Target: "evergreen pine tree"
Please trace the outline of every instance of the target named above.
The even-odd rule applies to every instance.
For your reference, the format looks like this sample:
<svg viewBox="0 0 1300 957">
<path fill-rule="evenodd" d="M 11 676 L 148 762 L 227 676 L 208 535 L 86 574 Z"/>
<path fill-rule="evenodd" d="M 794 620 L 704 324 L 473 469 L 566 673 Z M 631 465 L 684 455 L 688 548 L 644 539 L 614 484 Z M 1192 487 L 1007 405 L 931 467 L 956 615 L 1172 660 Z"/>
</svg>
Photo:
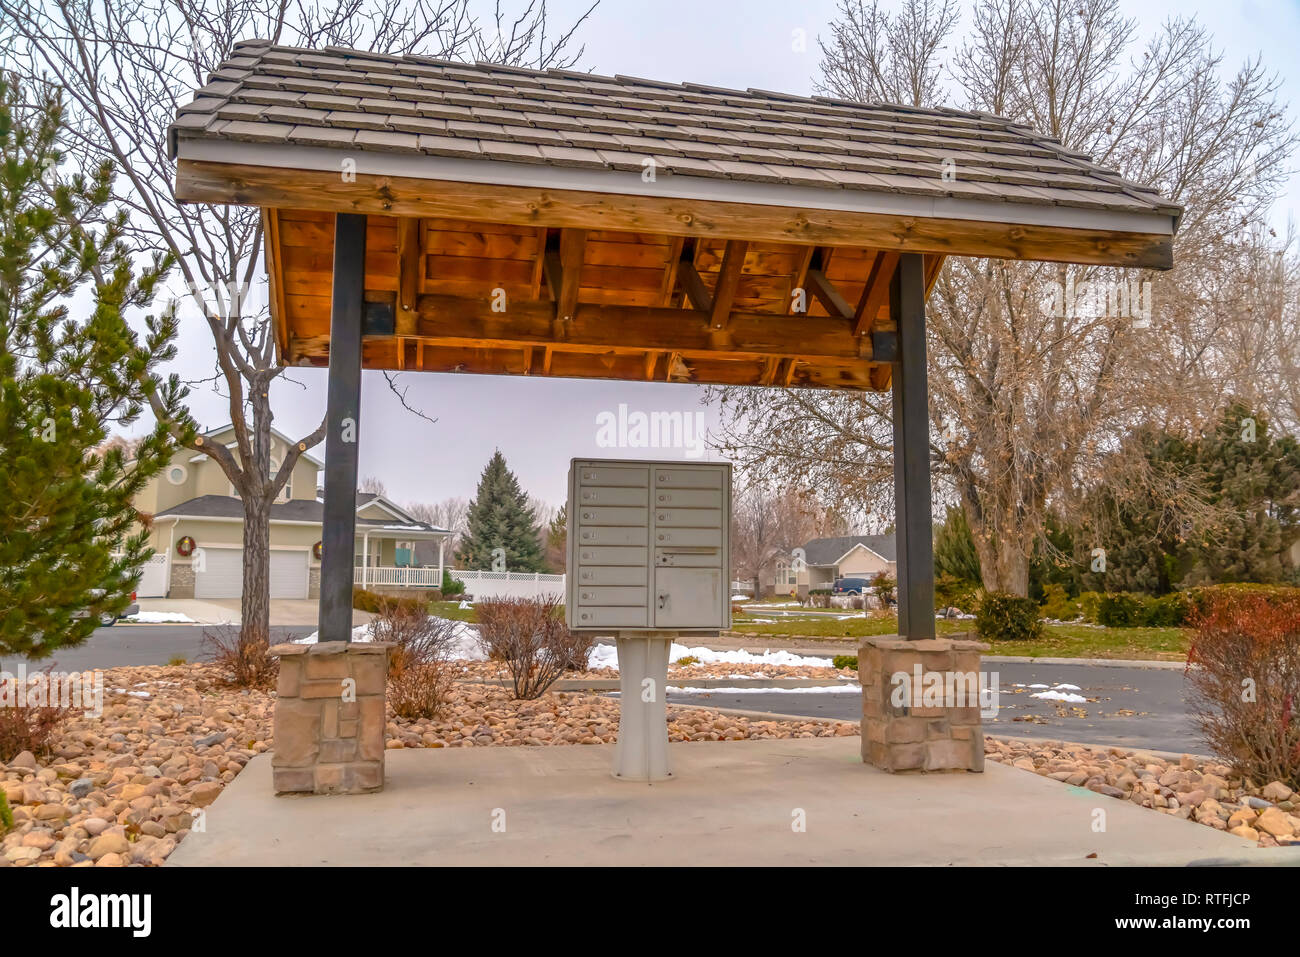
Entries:
<svg viewBox="0 0 1300 957">
<path fill-rule="evenodd" d="M 1229 404 L 1215 430 L 1202 436 L 1197 445 L 1197 464 L 1210 498 L 1226 516 L 1213 527 L 1202 529 L 1194 550 L 1196 559 L 1188 578 L 1189 583 L 1220 582 L 1283 582 L 1292 572 L 1287 551 L 1295 536 L 1295 507 L 1300 499 L 1300 451 L 1294 438 L 1286 436 L 1275 437 L 1266 421 L 1239 401 Z"/>
<path fill-rule="evenodd" d="M 555 572 L 562 573 L 567 569 L 567 532 L 568 526 L 567 503 L 561 505 L 549 523 L 547 538 L 547 561 Z"/>
<path fill-rule="evenodd" d="M 156 428 L 143 438 L 130 461 L 120 444 L 100 449 L 112 429 L 128 427 L 137 419 L 151 390 L 174 410 L 185 393 L 174 376 L 164 384 L 155 377 L 153 367 L 173 356 L 174 314 L 147 318 L 147 340 L 142 346 L 124 319 L 124 311 L 147 306 L 170 263 L 162 256 L 137 276 L 123 239 L 127 215 L 108 211 L 112 170 L 106 165 L 89 173 L 64 176 L 59 169 L 63 113 L 57 92 L 48 88 L 24 93 L 0 80 L 0 462 L 0 653 L 39 657 L 85 640 L 102 619 L 125 609 L 151 548 L 132 501 L 149 478 L 162 470 L 173 448 L 163 428 Z"/>
<path fill-rule="evenodd" d="M 505 570 L 513 572 L 540 572 L 546 570 L 540 542 L 540 530 L 534 514 L 514 474 L 508 469 L 503 455 L 497 450 L 482 473 L 475 497 L 468 510 L 466 532 L 456 553 L 466 569 L 479 570 L 492 570 L 494 566 L 494 549 L 504 549 Z"/>
<path fill-rule="evenodd" d="M 934 544 L 934 566 L 937 575 L 947 575 L 957 581 L 979 584 L 982 580 L 980 563 L 970 528 L 963 509 L 959 506 L 950 506 L 946 508 L 945 522 L 936 528 Z"/>
</svg>

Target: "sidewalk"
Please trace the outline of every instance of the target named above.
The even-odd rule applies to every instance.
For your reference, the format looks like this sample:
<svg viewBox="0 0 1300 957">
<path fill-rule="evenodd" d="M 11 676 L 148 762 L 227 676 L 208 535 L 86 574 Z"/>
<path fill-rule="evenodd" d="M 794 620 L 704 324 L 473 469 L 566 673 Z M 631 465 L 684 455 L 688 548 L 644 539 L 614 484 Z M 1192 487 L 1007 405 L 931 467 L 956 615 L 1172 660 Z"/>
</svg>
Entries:
<svg viewBox="0 0 1300 957">
<path fill-rule="evenodd" d="M 676 779 L 652 786 L 617 781 L 610 776 L 612 746 L 422 749 L 388 751 L 387 788 L 379 794 L 338 797 L 273 797 L 269 754 L 256 757 L 209 809 L 206 833 L 192 833 L 169 859 L 168 866 L 259 865 L 980 865 L 1138 865 L 1208 863 L 1300 863 L 1300 848 L 1260 849 L 1240 838 L 991 762 L 983 774 L 890 775 L 860 763 L 858 737 L 671 744 Z M 1106 811 L 1105 832 L 1093 832 L 1097 808 Z M 806 831 L 791 828 L 802 817 Z"/>
</svg>

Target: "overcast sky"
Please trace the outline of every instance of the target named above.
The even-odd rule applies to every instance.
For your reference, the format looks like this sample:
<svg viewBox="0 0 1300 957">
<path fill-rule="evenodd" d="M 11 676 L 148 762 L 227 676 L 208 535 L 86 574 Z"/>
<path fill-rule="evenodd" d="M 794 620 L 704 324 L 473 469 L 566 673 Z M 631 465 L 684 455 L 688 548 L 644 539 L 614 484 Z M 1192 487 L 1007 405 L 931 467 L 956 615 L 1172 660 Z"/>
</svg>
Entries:
<svg viewBox="0 0 1300 957">
<path fill-rule="evenodd" d="M 527 492 L 556 505 L 563 501 L 568 460 L 574 456 L 685 457 L 681 451 L 666 452 L 607 449 L 598 444 L 598 418 L 603 412 L 616 416 L 621 402 L 631 411 L 703 412 L 707 428 L 717 428 L 717 413 L 701 405 L 702 388 L 691 386 L 442 374 L 403 374 L 397 382 L 408 389 L 408 401 L 438 419 L 432 424 L 404 411 L 378 371 L 365 373 L 360 444 L 361 474 L 379 476 L 397 502 L 433 502 L 449 496 L 472 497 L 480 472 L 495 448 L 500 448 Z M 832 0 L 603 0 L 580 34 L 587 49 L 579 67 L 600 73 L 809 94 L 818 68 L 817 35 L 825 36 L 837 4 Z M 1132 0 L 1124 5 L 1147 34 L 1171 15 L 1195 16 L 1207 25 L 1224 51 L 1226 71 L 1257 54 L 1285 79 L 1281 97 L 1294 107 L 1300 86 L 1300 0 L 1225 3 Z M 317 426 L 325 406 L 325 371 L 293 369 L 291 382 L 278 383 L 272 396 L 277 428 L 295 438 Z M 193 321 L 182 326 L 178 370 L 185 376 L 205 375 L 211 369 L 208 333 Z M 190 407 L 205 428 L 225 423 L 225 400 L 204 388 L 197 389 Z M 1300 197 L 1300 174 L 1274 211 L 1275 224 L 1284 228 Z M 550 0 L 554 23 L 567 23 L 591 1 Z M 806 30 L 807 52 L 792 50 L 795 30 Z"/>
</svg>

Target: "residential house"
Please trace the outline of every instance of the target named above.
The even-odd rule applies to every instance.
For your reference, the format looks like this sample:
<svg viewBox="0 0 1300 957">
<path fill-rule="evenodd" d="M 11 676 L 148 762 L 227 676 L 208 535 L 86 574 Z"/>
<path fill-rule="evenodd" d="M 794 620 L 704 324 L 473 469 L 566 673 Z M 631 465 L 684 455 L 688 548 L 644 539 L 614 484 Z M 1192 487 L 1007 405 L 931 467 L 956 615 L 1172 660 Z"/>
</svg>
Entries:
<svg viewBox="0 0 1300 957">
<path fill-rule="evenodd" d="M 829 589 L 836 578 L 859 577 L 870 579 L 881 572 L 897 577 L 897 556 L 895 535 L 846 536 L 814 539 L 803 544 L 803 564 L 801 569 L 795 555 L 779 559 L 767 570 L 761 586 L 765 594 L 796 594 L 802 585 L 810 590 Z"/>
<path fill-rule="evenodd" d="M 136 500 L 137 510 L 152 517 L 152 542 L 156 557 L 147 565 L 138 592 L 140 597 L 237 598 L 242 592 L 243 509 L 238 494 L 218 464 L 206 454 L 180 448 L 165 469 L 149 483 Z M 272 598 L 314 598 L 319 596 L 323 505 L 318 488 L 323 461 L 305 452 L 300 456 L 285 487 L 270 510 L 270 586 Z M 437 586 L 442 580 L 443 548 L 436 551 L 436 564 L 418 566 L 415 551 L 417 541 L 445 545 L 450 532 L 417 520 L 382 495 L 358 493 L 354 564 L 357 584 L 392 586 Z M 273 429 L 271 471 L 277 473 L 292 440 Z M 226 426 L 204 434 L 207 442 L 220 442 L 238 454 L 233 426 Z"/>
</svg>

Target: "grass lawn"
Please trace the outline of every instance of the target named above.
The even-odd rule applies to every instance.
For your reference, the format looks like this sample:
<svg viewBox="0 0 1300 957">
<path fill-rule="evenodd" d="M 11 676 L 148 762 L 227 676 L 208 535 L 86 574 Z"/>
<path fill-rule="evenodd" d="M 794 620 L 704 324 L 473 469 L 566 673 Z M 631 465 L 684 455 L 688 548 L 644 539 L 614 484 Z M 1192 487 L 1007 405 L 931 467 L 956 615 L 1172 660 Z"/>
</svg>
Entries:
<svg viewBox="0 0 1300 957">
<path fill-rule="evenodd" d="M 448 619 L 471 622 L 477 621 L 474 608 L 460 609 L 458 600 L 454 601 L 437 601 L 429 603 L 429 614 Z"/>
<path fill-rule="evenodd" d="M 1184 660 L 1188 642 L 1185 632 L 1178 628 L 1109 628 L 1081 625 L 1049 625 L 1044 626 L 1044 636 L 1039 640 L 995 642 L 988 655 L 1040 657 L 1139 659 L 1147 660 Z M 751 623 L 738 616 L 733 626 L 734 632 L 757 635 L 793 635 L 812 638 L 854 638 L 896 633 L 896 621 L 893 617 L 834 619 L 789 619 L 772 623 Z M 940 619 L 936 624 L 938 635 L 948 635 L 974 631 L 974 622 L 969 620 L 946 621 Z"/>
</svg>

